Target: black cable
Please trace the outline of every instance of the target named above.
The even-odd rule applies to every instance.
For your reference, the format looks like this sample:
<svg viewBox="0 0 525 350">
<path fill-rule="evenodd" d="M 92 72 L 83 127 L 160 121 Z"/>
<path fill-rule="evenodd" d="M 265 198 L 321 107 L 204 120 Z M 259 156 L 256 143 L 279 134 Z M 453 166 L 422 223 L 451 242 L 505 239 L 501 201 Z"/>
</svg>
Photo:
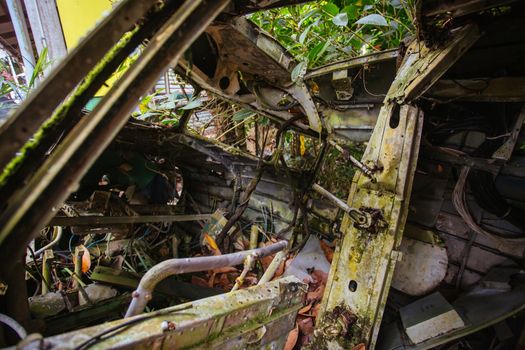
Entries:
<svg viewBox="0 0 525 350">
<path fill-rule="evenodd" d="M 100 342 L 110 338 L 124 331 L 130 327 L 134 325 L 142 322 L 156 317 L 191 308 L 194 305 L 190 304 L 175 310 L 173 308 L 167 309 L 162 310 L 145 315 L 141 317 L 137 317 L 129 320 L 125 322 L 110 328 L 90 338 L 73 349 L 75 350 L 82 350 L 87 349 L 92 346 Z"/>
</svg>

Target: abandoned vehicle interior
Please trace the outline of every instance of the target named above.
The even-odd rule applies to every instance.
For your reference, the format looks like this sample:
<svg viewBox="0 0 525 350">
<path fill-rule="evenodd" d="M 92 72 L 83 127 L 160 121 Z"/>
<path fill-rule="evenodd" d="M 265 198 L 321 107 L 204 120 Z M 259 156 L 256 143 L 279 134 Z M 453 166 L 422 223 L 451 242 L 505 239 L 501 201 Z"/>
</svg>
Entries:
<svg viewBox="0 0 525 350">
<path fill-rule="evenodd" d="M 511 0 L 429 0 L 414 2 L 414 32 L 393 49 L 379 50 L 313 67 L 301 63 L 286 47 L 248 17 L 252 14 L 306 2 L 298 0 L 121 0 L 0 124 L 0 345 L 14 349 L 381 349 L 525 349 L 525 340 L 525 96 L 525 3 Z M 163 76 L 172 99 L 151 92 Z M 95 95 L 104 85 L 108 91 L 92 105 Z M 154 102 L 156 109 L 142 109 Z"/>
</svg>

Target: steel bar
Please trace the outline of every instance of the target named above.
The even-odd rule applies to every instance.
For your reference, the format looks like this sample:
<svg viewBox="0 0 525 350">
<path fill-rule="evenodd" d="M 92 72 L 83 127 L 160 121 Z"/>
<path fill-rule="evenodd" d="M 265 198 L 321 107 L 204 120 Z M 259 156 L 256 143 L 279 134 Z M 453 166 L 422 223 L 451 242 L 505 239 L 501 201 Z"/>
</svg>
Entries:
<svg viewBox="0 0 525 350">
<path fill-rule="evenodd" d="M 342 210 L 350 215 L 351 218 L 356 221 L 359 225 L 363 225 L 367 224 L 368 218 L 366 215 L 359 210 L 351 207 L 346 203 L 319 185 L 314 183 L 312 186 L 313 190 L 329 200 Z"/>
<path fill-rule="evenodd" d="M 289 331 L 293 329 L 298 310 L 302 307 L 307 286 L 295 277 L 291 276 L 260 286 L 256 286 L 231 293 L 227 293 L 167 308 L 127 319 L 122 319 L 50 337 L 43 340 L 49 350 L 70 349 L 179 349 L 283 349 Z M 24 349 L 39 349 L 41 342 L 34 342 Z M 102 338 L 101 334 L 108 334 L 108 330 L 116 330 L 111 334 Z"/>
<path fill-rule="evenodd" d="M 88 35 L 86 39 L 73 50 L 39 86 L 36 90 L 32 92 L 20 107 L 0 128 L 1 149 L 0 154 L 0 170 L 4 167 L 21 147 L 22 147 L 73 89 L 88 73 L 110 48 L 141 18 L 158 2 L 154 0 L 128 0 L 120 3 L 109 16 L 99 23 L 95 29 Z"/>
<path fill-rule="evenodd" d="M 268 246 L 252 250 L 248 250 L 235 253 L 216 256 L 197 257 L 193 258 L 169 259 L 156 265 L 147 272 L 142 278 L 137 289 L 133 293 L 133 299 L 126 313 L 125 317 L 129 317 L 140 314 L 144 309 L 151 297 L 156 285 L 161 281 L 170 276 L 185 273 L 204 271 L 223 267 L 239 265 L 243 263 L 247 257 L 252 255 L 259 258 L 274 254 L 287 248 L 288 242 L 283 240 Z"/>
<path fill-rule="evenodd" d="M 365 165 L 350 154 L 345 150 L 338 144 L 333 140 L 329 140 L 329 143 L 336 148 L 339 152 L 343 154 L 343 156 L 349 160 L 356 168 L 362 172 L 374 182 L 376 181 L 373 175 L 373 171 Z"/>
<path fill-rule="evenodd" d="M 211 214 L 194 214 L 190 215 L 155 215 L 133 216 L 89 216 L 67 217 L 56 217 L 51 220 L 49 226 L 71 226 L 94 225 L 123 224 L 148 223 L 163 222 L 174 222 L 195 221 L 206 220 L 210 218 Z"/>
</svg>

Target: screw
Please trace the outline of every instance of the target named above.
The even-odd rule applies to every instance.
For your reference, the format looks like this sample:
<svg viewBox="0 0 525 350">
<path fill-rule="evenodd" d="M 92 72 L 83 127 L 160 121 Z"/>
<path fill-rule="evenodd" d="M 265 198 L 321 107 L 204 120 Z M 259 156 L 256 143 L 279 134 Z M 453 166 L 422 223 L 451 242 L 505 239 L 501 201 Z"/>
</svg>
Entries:
<svg viewBox="0 0 525 350">
<path fill-rule="evenodd" d="M 176 326 L 174 322 L 170 321 L 163 321 L 161 324 L 161 330 L 164 332 L 168 331 L 172 331 L 175 330 Z"/>
</svg>

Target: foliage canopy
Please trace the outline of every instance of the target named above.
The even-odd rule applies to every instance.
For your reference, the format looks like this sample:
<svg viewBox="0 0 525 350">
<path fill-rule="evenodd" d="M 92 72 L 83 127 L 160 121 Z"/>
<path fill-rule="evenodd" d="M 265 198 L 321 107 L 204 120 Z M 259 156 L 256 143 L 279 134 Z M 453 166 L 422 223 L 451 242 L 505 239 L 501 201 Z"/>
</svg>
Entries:
<svg viewBox="0 0 525 350">
<path fill-rule="evenodd" d="M 386 49 L 398 47 L 402 40 L 413 32 L 414 0 L 325 0 L 258 12 L 249 16 L 251 20 L 281 43 L 300 63 L 298 70 L 319 66 L 335 61 Z"/>
</svg>

